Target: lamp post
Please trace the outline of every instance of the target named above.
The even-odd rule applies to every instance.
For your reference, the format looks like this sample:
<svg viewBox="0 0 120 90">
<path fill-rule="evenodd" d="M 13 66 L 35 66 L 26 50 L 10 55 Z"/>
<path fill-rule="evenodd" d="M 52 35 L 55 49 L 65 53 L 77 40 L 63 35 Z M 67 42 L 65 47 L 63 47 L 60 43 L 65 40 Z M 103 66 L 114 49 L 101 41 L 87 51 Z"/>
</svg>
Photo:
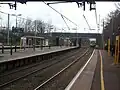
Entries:
<svg viewBox="0 0 120 90">
<path fill-rule="evenodd" d="M 12 16 L 16 16 L 16 29 L 17 27 L 17 18 L 18 16 L 22 16 L 22 14 L 19 14 L 15 15 L 17 14 L 12 14 Z"/>
<path fill-rule="evenodd" d="M 1 31 L 2 29 L 2 18 L 0 16 L 1 24 Z"/>
<path fill-rule="evenodd" d="M 7 41 L 8 46 L 9 44 L 9 24 L 10 18 L 10 14 L 8 14 L 8 30 Z"/>
<path fill-rule="evenodd" d="M 35 34 L 34 32 L 35 37 L 34 39 L 35 41 L 34 43 L 36 48 L 36 40 L 37 30 L 37 20 L 35 20 Z"/>
<path fill-rule="evenodd" d="M 105 48 L 104 43 L 104 18 L 103 21 L 103 30 L 101 36 L 102 34 L 102 41 L 103 49 L 104 51 L 104 46 Z"/>
<path fill-rule="evenodd" d="M 77 41 L 76 39 L 76 44 L 78 47 L 78 38 L 77 27 L 74 29 L 76 29 L 76 33 L 77 39 L 76 37 Z"/>
<path fill-rule="evenodd" d="M 16 16 L 16 30 L 17 28 L 17 17 L 23 15 L 21 14 L 16 14 L 18 15 L 14 14 L 10 14 L 13 16 Z"/>
</svg>

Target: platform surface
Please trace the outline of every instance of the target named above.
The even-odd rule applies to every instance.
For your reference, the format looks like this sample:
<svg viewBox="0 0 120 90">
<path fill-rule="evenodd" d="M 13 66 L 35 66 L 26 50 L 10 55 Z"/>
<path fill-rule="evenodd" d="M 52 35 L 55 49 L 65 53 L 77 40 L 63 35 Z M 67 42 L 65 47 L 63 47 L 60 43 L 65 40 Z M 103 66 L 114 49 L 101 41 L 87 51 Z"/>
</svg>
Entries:
<svg viewBox="0 0 120 90">
<path fill-rule="evenodd" d="M 100 58 L 99 57 L 101 56 L 98 56 L 98 60 L 97 65 L 95 72 L 95 73 L 92 85 L 91 90 L 102 90 L 102 88 L 105 90 L 120 90 L 120 65 L 114 65 L 114 57 L 112 56 L 108 56 L 108 55 L 107 51 L 103 50 L 100 50 L 102 58 L 103 64 L 103 77 L 104 87 L 102 86 L 101 85 L 100 70 Z"/>
<path fill-rule="evenodd" d="M 22 50 L 18 49 L 17 48 L 17 53 L 16 51 L 15 53 L 13 48 L 13 53 L 14 54 L 10 55 L 10 50 L 5 51 L 7 50 L 5 50 L 4 54 L 0 53 L 0 63 L 8 61 L 15 59 L 20 59 L 21 58 L 28 57 L 32 56 L 39 55 L 47 53 L 55 52 L 64 50 L 72 48 L 75 48 L 75 46 L 69 47 L 65 46 L 59 47 L 61 46 L 53 46 L 55 47 L 51 47 L 49 50 L 49 47 L 44 47 L 41 51 L 41 48 L 36 48 L 34 52 L 33 48 L 26 48 L 25 50 L 21 49 Z"/>
<path fill-rule="evenodd" d="M 86 64 L 86 67 L 84 64 L 83 68 L 85 69 L 80 69 L 80 70 L 77 74 L 73 79 L 68 86 L 65 90 L 90 90 L 93 78 L 96 65 L 97 61 L 97 50 L 94 50 L 93 53 L 89 59 Z M 76 77 L 76 80 L 73 80 L 75 79 Z"/>
<path fill-rule="evenodd" d="M 114 57 L 112 56 L 108 56 L 107 51 L 103 50 L 96 50 L 94 54 L 89 62 L 82 72 L 81 73 L 81 69 L 77 74 L 69 84 L 66 88 L 65 90 L 120 90 L 120 65 L 114 65 Z M 78 73 L 79 73 L 81 74 L 78 75 Z"/>
</svg>

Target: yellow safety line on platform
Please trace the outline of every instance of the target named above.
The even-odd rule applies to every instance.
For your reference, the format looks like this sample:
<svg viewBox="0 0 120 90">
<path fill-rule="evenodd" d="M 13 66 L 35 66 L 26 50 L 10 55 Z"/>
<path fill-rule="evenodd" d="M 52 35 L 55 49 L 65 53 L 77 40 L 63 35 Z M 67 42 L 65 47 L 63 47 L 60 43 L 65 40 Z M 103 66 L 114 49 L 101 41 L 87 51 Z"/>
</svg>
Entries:
<svg viewBox="0 0 120 90">
<path fill-rule="evenodd" d="M 100 58 L 101 64 L 101 74 L 100 72 L 101 76 L 101 90 L 105 90 L 104 84 L 103 71 L 103 62 L 101 52 L 99 49 Z"/>
</svg>

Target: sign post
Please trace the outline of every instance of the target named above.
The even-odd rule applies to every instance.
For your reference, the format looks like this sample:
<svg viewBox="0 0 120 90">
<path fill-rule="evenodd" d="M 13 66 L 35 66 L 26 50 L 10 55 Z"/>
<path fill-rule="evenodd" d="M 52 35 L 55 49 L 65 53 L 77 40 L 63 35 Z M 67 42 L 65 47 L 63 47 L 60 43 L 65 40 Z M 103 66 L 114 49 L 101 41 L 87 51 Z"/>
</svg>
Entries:
<svg viewBox="0 0 120 90">
<path fill-rule="evenodd" d="M 108 40 L 108 56 L 110 56 L 110 37 Z"/>
</svg>

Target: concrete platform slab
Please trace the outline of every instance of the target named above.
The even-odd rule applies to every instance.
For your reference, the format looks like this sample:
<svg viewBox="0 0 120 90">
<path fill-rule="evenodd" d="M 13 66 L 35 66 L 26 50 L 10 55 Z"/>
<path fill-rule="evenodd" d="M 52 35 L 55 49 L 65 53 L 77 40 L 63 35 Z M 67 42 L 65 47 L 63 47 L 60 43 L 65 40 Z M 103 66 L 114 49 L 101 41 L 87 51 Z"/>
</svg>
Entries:
<svg viewBox="0 0 120 90">
<path fill-rule="evenodd" d="M 107 51 L 103 50 L 101 50 L 102 57 L 103 61 L 103 65 L 104 77 L 104 81 L 105 87 L 104 85 L 105 89 L 106 90 L 120 90 L 120 68 L 113 64 L 114 60 L 114 57 L 110 56 L 108 56 Z"/>
<path fill-rule="evenodd" d="M 97 54 L 98 50 L 94 50 L 94 51 L 90 58 L 86 64 L 86 68 L 85 66 L 83 71 L 80 71 L 84 68 L 82 68 L 71 82 L 65 90 L 90 90 L 91 88 L 93 78 L 95 69 L 96 68 L 97 58 Z M 76 77 L 76 81 L 75 79 Z"/>
<path fill-rule="evenodd" d="M 93 81 L 92 85 L 91 90 L 120 90 L 120 67 L 117 66 L 119 65 L 115 65 L 113 64 L 114 60 L 114 57 L 110 56 L 109 57 L 107 51 L 103 50 L 100 50 L 101 55 L 101 57 L 99 53 L 98 55 L 98 59 L 97 66 L 95 72 Z M 102 67 L 103 71 L 103 80 L 100 75 L 102 74 L 100 74 L 101 70 L 100 72 L 101 68 L 100 70 L 101 66 L 100 68 L 101 65 L 100 60 L 101 62 L 100 58 L 102 58 L 102 60 L 103 64 L 102 62 L 103 68 Z M 101 81 L 105 82 L 104 83 L 104 87 L 102 86 Z M 99 76 L 98 74 L 99 72 Z"/>
<path fill-rule="evenodd" d="M 0 63 L 8 61 L 15 60 L 27 57 L 31 57 L 36 55 L 47 54 L 48 53 L 60 51 L 72 48 L 77 48 L 73 46 L 72 47 L 68 47 L 62 46 L 64 47 L 51 47 L 50 49 L 47 47 L 43 48 L 43 50 L 39 49 L 41 48 L 36 48 L 35 52 L 32 48 L 24 50 L 20 50 L 16 52 L 13 53 L 13 55 L 10 55 L 10 53 L 0 54 Z"/>
</svg>

